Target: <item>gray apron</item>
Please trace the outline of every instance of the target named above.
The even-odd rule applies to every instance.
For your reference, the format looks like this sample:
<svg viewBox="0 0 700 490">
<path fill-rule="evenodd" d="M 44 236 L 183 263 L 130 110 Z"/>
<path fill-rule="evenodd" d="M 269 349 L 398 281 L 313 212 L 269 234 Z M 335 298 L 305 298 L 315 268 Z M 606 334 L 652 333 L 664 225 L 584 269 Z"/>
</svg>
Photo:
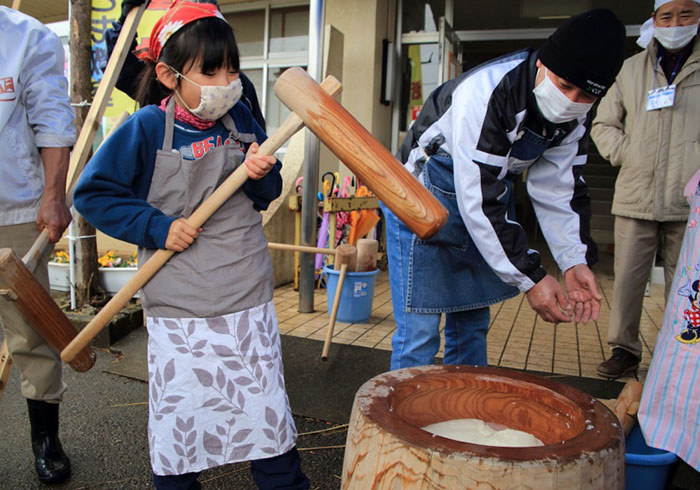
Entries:
<svg viewBox="0 0 700 490">
<path fill-rule="evenodd" d="M 203 232 L 187 250 L 173 256 L 143 289 L 142 300 L 147 315 L 149 386 L 149 413 L 148 436 L 152 470 L 159 475 L 179 475 L 234 462 L 267 458 L 287 453 L 296 443 L 296 431 L 285 389 L 278 326 L 272 298 L 272 268 L 259 214 L 243 191 L 239 190 L 203 226 Z M 190 161 L 171 151 L 174 125 L 174 107 L 171 99 L 167 109 L 163 149 L 158 152 L 148 201 L 169 216 L 188 216 L 242 162 L 243 154 L 239 148 L 225 145 L 213 148 L 199 160 Z M 227 115 L 221 120 L 236 140 L 241 138 L 231 118 Z M 139 263 L 143 264 L 154 250 L 140 250 Z"/>
<path fill-rule="evenodd" d="M 185 252 L 175 254 L 143 288 L 142 301 L 146 316 L 163 317 L 193 317 L 218 316 L 247 309 L 273 299 L 272 266 L 261 224 L 261 215 L 253 207 L 252 202 L 241 188 L 207 220 L 199 237 Z M 174 103 L 172 98 L 167 106 L 165 134 L 162 149 L 158 151 L 147 201 L 167 215 L 187 217 L 241 164 L 243 157 L 242 149 L 227 145 L 215 147 L 199 160 L 186 160 L 177 152 L 172 150 L 174 122 Z M 227 114 L 221 119 L 233 138 L 240 141 L 245 136 L 238 133 L 231 117 Z M 138 261 L 142 265 L 156 251 L 152 249 L 139 249 Z"/>
</svg>

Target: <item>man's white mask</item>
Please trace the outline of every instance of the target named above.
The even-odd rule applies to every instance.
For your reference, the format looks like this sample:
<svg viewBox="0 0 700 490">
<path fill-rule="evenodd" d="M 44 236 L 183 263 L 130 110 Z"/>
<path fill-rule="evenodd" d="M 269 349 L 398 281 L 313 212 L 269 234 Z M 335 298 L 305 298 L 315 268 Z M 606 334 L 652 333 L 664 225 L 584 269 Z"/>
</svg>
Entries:
<svg viewBox="0 0 700 490">
<path fill-rule="evenodd" d="M 680 49 L 689 44 L 698 31 L 698 24 L 687 26 L 665 27 L 654 27 L 654 36 L 665 49 L 674 50 Z"/>
<path fill-rule="evenodd" d="M 544 78 L 533 90 L 540 111 L 545 118 L 551 122 L 556 123 L 562 123 L 570 121 L 582 116 L 586 115 L 593 105 L 593 103 L 583 103 L 571 101 L 552 81 L 547 74 L 548 70 L 545 66 L 545 73 Z"/>
</svg>

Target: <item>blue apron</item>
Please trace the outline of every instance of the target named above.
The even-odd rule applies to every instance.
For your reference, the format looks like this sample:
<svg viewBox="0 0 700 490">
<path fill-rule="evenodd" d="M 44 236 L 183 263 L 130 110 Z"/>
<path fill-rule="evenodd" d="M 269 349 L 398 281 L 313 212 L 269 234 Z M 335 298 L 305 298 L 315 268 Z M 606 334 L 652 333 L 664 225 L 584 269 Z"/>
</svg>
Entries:
<svg viewBox="0 0 700 490">
<path fill-rule="evenodd" d="M 401 256 L 400 264 L 389 264 L 400 269 L 403 303 L 405 311 L 417 313 L 447 313 L 481 308 L 506 300 L 519 294 L 518 288 L 505 283 L 494 272 L 478 250 L 467 230 L 458 208 L 454 179 L 453 161 L 451 156 L 443 151 L 430 156 L 424 165 L 422 173 L 423 185 L 448 209 L 449 215 L 446 225 L 428 240 L 422 240 L 415 235 L 384 206 L 381 207 L 387 216 L 387 233 L 397 237 L 396 250 Z M 513 184 L 510 176 L 521 173 L 541 156 L 546 149 L 560 142 L 565 132 L 557 129 L 551 139 L 541 136 L 523 126 L 509 153 L 509 174 L 503 181 L 507 191 L 500 196 L 499 202 L 509 207 L 509 219 L 514 220 L 512 204 Z"/>
</svg>

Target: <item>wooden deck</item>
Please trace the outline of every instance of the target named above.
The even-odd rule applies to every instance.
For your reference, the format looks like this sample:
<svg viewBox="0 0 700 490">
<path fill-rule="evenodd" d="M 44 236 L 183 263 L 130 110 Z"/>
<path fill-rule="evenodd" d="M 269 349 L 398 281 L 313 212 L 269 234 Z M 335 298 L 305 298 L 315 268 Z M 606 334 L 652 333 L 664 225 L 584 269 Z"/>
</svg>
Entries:
<svg viewBox="0 0 700 490">
<path fill-rule="evenodd" d="M 560 324 L 556 326 L 540 319 L 530 307 L 524 294 L 491 307 L 491 322 L 488 337 L 488 360 L 490 365 L 552 373 L 597 378 L 596 366 L 608 356 L 607 333 L 613 284 L 612 255 L 601 250 L 601 260 L 595 269 L 600 287 L 604 297 L 598 321 L 582 324 Z M 377 277 L 371 317 L 367 323 L 336 323 L 333 342 L 386 350 L 391 350 L 391 339 L 395 329 L 387 271 L 382 271 Z M 275 302 L 281 334 L 320 340 L 325 339 L 328 322 L 326 289 L 315 291 L 315 313 L 298 313 L 298 292 L 289 285 L 275 290 Z M 650 297 L 645 297 L 640 328 L 644 351 L 642 362 L 637 376 L 643 380 L 648 369 L 654 344 L 661 325 L 664 310 L 663 285 L 652 284 Z M 555 268 L 550 265 L 546 268 L 552 272 Z M 441 345 L 438 357 L 443 352 Z"/>
</svg>

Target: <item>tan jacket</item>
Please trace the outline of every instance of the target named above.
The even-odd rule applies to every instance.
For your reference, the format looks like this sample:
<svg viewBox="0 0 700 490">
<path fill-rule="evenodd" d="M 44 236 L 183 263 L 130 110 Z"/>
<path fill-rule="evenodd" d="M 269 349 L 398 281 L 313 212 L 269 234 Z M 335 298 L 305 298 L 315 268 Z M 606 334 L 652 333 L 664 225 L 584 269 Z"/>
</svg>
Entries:
<svg viewBox="0 0 700 490">
<path fill-rule="evenodd" d="M 647 92 L 654 87 L 654 69 L 657 53 L 657 41 L 652 41 L 646 50 L 626 60 L 614 84 L 600 103 L 590 134 L 602 156 L 620 169 L 616 182 L 612 210 L 612 214 L 634 218 L 659 221 L 682 221 L 687 220 L 689 209 L 683 194 L 684 186 L 700 166 L 700 36 L 696 36 L 692 52 L 673 82 L 676 86 L 674 106 L 652 111 L 646 111 Z M 657 88 L 668 84 L 660 65 L 657 71 L 655 84 Z"/>
</svg>

